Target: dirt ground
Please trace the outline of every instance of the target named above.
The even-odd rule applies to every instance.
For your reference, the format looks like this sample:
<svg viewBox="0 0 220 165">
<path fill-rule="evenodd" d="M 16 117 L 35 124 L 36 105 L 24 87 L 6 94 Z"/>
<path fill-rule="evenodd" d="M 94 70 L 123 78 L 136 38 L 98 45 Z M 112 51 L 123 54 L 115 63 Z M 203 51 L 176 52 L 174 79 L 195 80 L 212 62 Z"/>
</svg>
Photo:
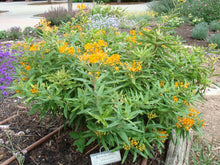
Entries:
<svg viewBox="0 0 220 165">
<path fill-rule="evenodd" d="M 26 159 L 25 164 L 28 165 L 85 165 L 91 165 L 89 154 L 99 152 L 99 147 L 91 150 L 96 144 L 92 144 L 86 148 L 84 154 L 82 154 L 77 151 L 75 146 L 72 146 L 74 140 L 69 137 L 70 129 L 66 128 L 53 136 L 48 140 L 44 143 L 37 147 L 26 155 Z M 40 119 L 38 114 L 28 115 L 29 108 L 26 108 L 24 104 L 17 98 L 7 98 L 0 101 L 0 121 L 2 121 L 8 117 L 18 114 L 20 115 L 5 124 L 9 124 L 11 129 L 13 129 L 15 132 L 22 131 L 26 132 L 22 139 L 22 143 L 20 143 L 20 147 L 24 148 L 51 132 L 63 124 L 62 118 L 57 118 L 53 120 L 49 117 L 42 121 Z M 205 133 L 204 134 L 207 140 L 211 143 L 212 139 L 214 142 L 213 150 L 218 153 L 220 152 L 220 134 L 219 130 L 220 124 L 220 95 L 210 95 L 206 97 L 207 101 L 199 104 L 197 110 L 203 113 L 203 118 L 206 123 L 204 129 Z M 185 24 L 177 30 L 177 34 L 183 37 L 187 45 L 207 46 L 208 44 L 207 40 L 201 41 L 196 40 L 191 38 L 191 34 L 192 26 Z M 162 165 L 165 158 L 165 151 L 164 149 L 161 155 L 155 150 L 155 159 L 148 159 L 148 164 L 155 165 Z M 0 164 L 11 156 L 11 155 L 6 149 L 0 148 Z M 126 159 L 125 165 L 140 165 L 141 157 L 138 157 L 136 162 L 132 164 L 132 155 L 129 155 L 127 161 Z M 216 73 L 220 73 L 220 58 L 215 66 Z M 220 85 L 220 76 L 214 78 L 214 81 Z M 15 160 L 11 165 L 17 164 Z M 0 138 L 4 135 L 0 132 Z M 121 163 L 116 163 L 113 165 L 118 165 Z"/>
</svg>

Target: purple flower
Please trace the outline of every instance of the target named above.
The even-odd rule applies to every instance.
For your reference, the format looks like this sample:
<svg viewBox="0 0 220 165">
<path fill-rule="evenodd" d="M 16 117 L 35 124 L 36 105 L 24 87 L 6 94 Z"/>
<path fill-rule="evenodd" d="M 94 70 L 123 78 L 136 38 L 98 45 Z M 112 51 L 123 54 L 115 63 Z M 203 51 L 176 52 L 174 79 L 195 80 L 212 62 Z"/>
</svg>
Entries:
<svg viewBox="0 0 220 165">
<path fill-rule="evenodd" d="M 5 96 L 3 97 L 7 97 L 8 94 L 7 91 L 3 91 L 3 93 L 1 93 Z"/>
<path fill-rule="evenodd" d="M 6 86 L 0 86 L 0 88 L 2 91 L 8 87 Z"/>
</svg>

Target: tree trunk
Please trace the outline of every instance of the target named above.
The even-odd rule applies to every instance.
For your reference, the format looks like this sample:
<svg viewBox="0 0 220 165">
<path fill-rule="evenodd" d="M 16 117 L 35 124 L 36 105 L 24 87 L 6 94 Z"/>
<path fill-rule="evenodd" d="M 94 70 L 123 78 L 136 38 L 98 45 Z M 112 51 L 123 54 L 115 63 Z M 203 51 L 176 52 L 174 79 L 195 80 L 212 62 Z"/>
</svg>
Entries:
<svg viewBox="0 0 220 165">
<path fill-rule="evenodd" d="M 72 0 L 68 0 L 68 12 L 71 12 L 72 10 Z"/>
<path fill-rule="evenodd" d="M 120 4 L 121 2 L 121 0 L 117 0 L 117 4 Z"/>
</svg>

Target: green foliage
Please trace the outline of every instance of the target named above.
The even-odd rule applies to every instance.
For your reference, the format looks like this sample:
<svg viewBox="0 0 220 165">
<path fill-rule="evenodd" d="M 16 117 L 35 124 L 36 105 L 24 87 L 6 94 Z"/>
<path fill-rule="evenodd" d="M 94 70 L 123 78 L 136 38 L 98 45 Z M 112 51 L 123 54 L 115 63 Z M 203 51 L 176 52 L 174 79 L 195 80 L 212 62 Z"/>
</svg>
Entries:
<svg viewBox="0 0 220 165">
<path fill-rule="evenodd" d="M 218 33 L 210 36 L 212 37 L 209 39 L 209 43 L 213 44 L 217 44 L 217 48 L 220 48 L 220 33 Z"/>
<path fill-rule="evenodd" d="M 202 22 L 196 25 L 195 26 L 192 31 L 192 38 L 193 38 L 201 40 L 207 39 L 206 38 L 208 34 L 208 24 L 206 22 Z"/>
<path fill-rule="evenodd" d="M 184 3 L 183 8 L 182 14 L 188 16 L 186 15 L 190 14 L 194 17 L 200 18 L 205 20 L 207 22 L 211 22 L 213 20 L 219 20 L 220 18 L 220 9 L 219 11 L 220 5 L 219 0 L 186 0 L 188 1 Z"/>
<path fill-rule="evenodd" d="M 183 23 L 184 25 L 184 19 L 180 17 L 177 17 L 173 18 L 169 20 L 168 21 L 168 26 L 173 27 L 178 27 L 182 25 Z"/>
<path fill-rule="evenodd" d="M 8 38 L 8 32 L 5 30 L 1 30 L 0 33 L 0 39 L 4 39 Z"/>
<path fill-rule="evenodd" d="M 219 20 L 215 20 L 211 22 L 209 26 L 210 30 L 215 31 L 220 31 L 220 21 Z"/>
<path fill-rule="evenodd" d="M 62 115 L 65 120 L 69 120 L 69 125 L 72 126 L 76 124 L 80 129 L 69 135 L 77 140 L 73 144 L 77 146 L 81 153 L 85 147 L 95 141 L 106 149 L 117 150 L 125 149 L 123 163 L 129 151 L 134 155 L 134 162 L 138 154 L 146 158 L 153 157 L 152 152 L 155 147 L 160 151 L 164 146 L 164 142 L 168 137 L 173 129 L 176 129 L 178 137 L 183 136 L 187 136 L 189 128 L 199 130 L 203 123 L 192 108 L 193 102 L 202 97 L 206 88 L 212 82 L 207 78 L 213 74 L 214 60 L 206 58 L 205 54 L 206 50 L 199 48 L 193 48 L 189 54 L 189 49 L 180 44 L 176 37 L 167 34 L 167 28 L 163 24 L 168 21 L 166 17 L 162 17 L 162 23 L 152 29 L 145 28 L 140 28 L 136 31 L 125 32 L 121 32 L 111 27 L 107 32 L 101 29 L 88 29 L 86 25 L 89 21 L 86 16 L 80 23 L 74 18 L 72 22 L 63 24 L 60 28 L 48 26 L 48 22 L 42 22 L 42 41 L 38 43 L 27 42 L 23 44 L 24 55 L 20 58 L 22 64 L 17 67 L 17 78 L 19 78 L 19 82 L 14 82 L 14 87 L 20 97 L 24 98 L 28 104 L 32 105 L 30 114 L 40 110 L 42 118 L 49 114 L 58 116 Z M 187 120 L 193 121 L 193 124 L 185 125 L 182 121 L 185 116 Z M 211 65 L 203 65 L 209 61 Z"/>
</svg>

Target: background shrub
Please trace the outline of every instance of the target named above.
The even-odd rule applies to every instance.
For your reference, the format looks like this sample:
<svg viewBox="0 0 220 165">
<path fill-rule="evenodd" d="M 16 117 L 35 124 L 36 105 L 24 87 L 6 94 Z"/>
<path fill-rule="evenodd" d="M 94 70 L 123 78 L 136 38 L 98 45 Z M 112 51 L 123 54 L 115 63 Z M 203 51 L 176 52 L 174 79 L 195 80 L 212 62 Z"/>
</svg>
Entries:
<svg viewBox="0 0 220 165">
<path fill-rule="evenodd" d="M 54 25 L 58 26 L 63 22 L 67 22 L 72 20 L 70 19 L 76 15 L 76 11 L 68 12 L 68 10 L 62 7 L 57 7 L 59 8 L 53 8 L 47 12 L 43 14 L 45 15 L 43 16 L 47 19 L 46 20 L 51 22 L 50 25 L 54 26 Z"/>
<path fill-rule="evenodd" d="M 190 14 L 194 17 L 202 18 L 207 22 L 211 22 L 213 20 L 220 19 L 220 1 L 218 0 L 187 0 L 187 1 L 183 6 L 183 11 L 182 13 L 186 15 Z"/>
<path fill-rule="evenodd" d="M 215 20 L 211 22 L 209 26 L 210 30 L 215 31 L 216 31 L 220 30 L 220 21 L 216 20 Z"/>
<path fill-rule="evenodd" d="M 8 32 L 6 30 L 2 30 L 1 32 L 0 30 L 0 39 L 4 39 L 8 38 Z"/>
<path fill-rule="evenodd" d="M 8 31 L 8 38 L 14 40 L 15 39 L 19 39 L 22 35 L 22 31 L 20 27 L 18 27 L 14 26 L 16 27 L 11 27 Z"/>
<path fill-rule="evenodd" d="M 192 38 L 193 38 L 201 40 L 207 39 L 206 38 L 208 34 L 208 24 L 206 22 L 202 22 L 196 25 L 195 26 L 193 30 L 192 31 Z"/>
<path fill-rule="evenodd" d="M 109 5 L 102 6 L 104 5 L 102 4 L 95 4 L 93 8 L 91 9 L 91 13 L 92 15 L 99 14 L 104 16 L 109 15 L 119 17 L 123 16 L 125 13 L 125 9 L 123 9 L 119 7 L 112 7 Z"/>
<path fill-rule="evenodd" d="M 155 1 L 149 5 L 149 8 L 154 11 L 158 13 L 160 15 L 163 13 L 168 13 L 172 11 L 175 7 L 175 5 L 177 2 L 177 0 L 158 0 L 160 1 Z"/>
<path fill-rule="evenodd" d="M 26 27 L 23 31 L 23 35 L 28 36 L 36 36 L 37 34 L 36 29 L 32 27 L 28 26 L 30 27 Z"/>
<path fill-rule="evenodd" d="M 218 33 L 210 36 L 212 37 L 209 39 L 209 43 L 216 44 L 217 44 L 217 48 L 220 48 L 220 33 Z"/>
</svg>

